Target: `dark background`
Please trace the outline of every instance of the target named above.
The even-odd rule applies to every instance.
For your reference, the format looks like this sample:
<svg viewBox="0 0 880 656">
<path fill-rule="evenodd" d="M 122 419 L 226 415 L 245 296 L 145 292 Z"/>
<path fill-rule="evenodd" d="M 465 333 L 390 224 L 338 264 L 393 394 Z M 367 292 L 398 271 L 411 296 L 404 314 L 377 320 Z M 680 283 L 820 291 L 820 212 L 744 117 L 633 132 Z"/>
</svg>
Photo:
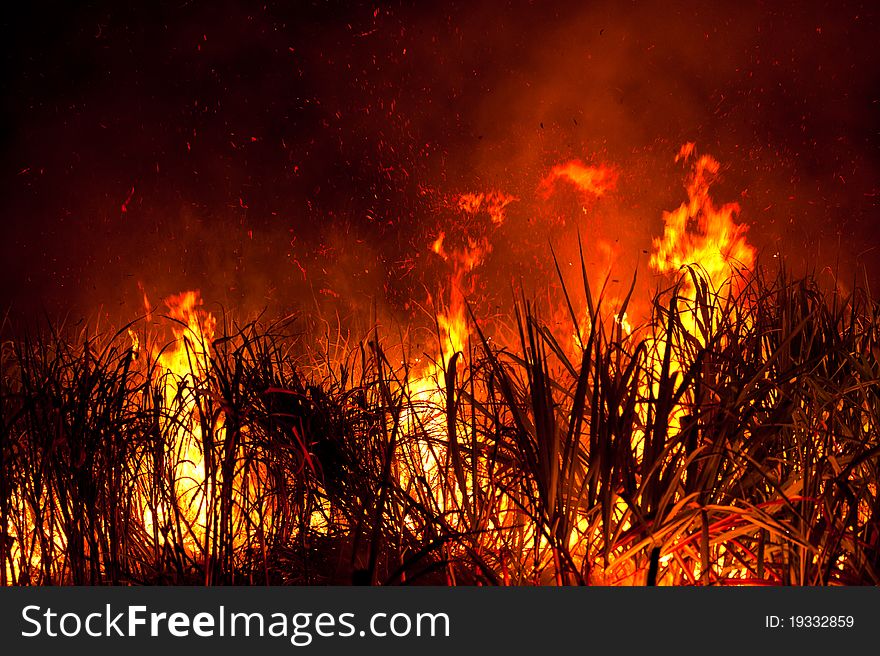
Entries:
<svg viewBox="0 0 880 656">
<path fill-rule="evenodd" d="M 621 172 L 617 192 L 585 219 L 571 219 L 589 240 L 616 243 L 623 271 L 641 262 L 662 225 L 661 213 L 682 203 L 684 169 L 672 161 L 680 144 L 691 140 L 723 163 L 723 178 L 714 189 L 720 201 L 736 200 L 764 263 L 785 257 L 791 267 L 850 278 L 862 265 L 874 287 L 880 282 L 877 184 L 880 118 L 880 32 L 874 3 L 471 2 L 394 4 L 189 2 L 181 0 L 132 6 L 121 2 L 33 4 L 2 16 L 4 51 L 0 311 L 16 317 L 61 313 L 131 317 L 141 305 L 139 284 L 153 300 L 182 289 L 199 288 L 210 302 L 245 309 L 379 302 L 404 313 L 430 293 L 437 266 L 427 251 L 438 230 L 456 225 L 443 200 L 451 193 L 499 187 L 526 199 L 549 166 L 570 157 L 611 164 Z M 564 229 L 523 200 L 493 237 L 495 251 L 484 272 L 491 285 L 540 267 L 548 240 L 564 240 Z"/>
</svg>

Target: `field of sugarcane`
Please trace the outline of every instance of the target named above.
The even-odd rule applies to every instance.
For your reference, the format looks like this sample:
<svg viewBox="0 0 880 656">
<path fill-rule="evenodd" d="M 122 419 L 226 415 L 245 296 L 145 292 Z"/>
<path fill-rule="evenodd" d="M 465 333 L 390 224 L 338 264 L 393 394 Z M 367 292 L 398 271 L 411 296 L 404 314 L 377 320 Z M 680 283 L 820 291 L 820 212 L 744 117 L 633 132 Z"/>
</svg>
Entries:
<svg viewBox="0 0 880 656">
<path fill-rule="evenodd" d="M 601 292 L 564 288 L 562 302 L 573 308 L 575 294 L 590 313 L 585 323 L 571 310 L 575 348 L 541 320 L 541 307 L 520 298 L 508 323 L 509 340 L 493 339 L 493 328 L 473 312 L 467 349 L 438 363 L 432 391 L 398 355 L 401 345 L 377 328 L 362 340 L 335 341 L 311 337 L 300 320 L 240 322 L 222 315 L 209 345 L 184 339 L 194 375 L 163 369 L 160 350 L 135 341 L 138 323 L 109 332 L 46 324 L 26 330 L 3 326 L 0 371 L 0 574 L 4 585 L 93 584 L 813 585 L 880 584 L 880 509 L 877 486 L 880 463 L 880 306 L 861 285 L 846 293 L 822 288 L 815 279 L 759 270 L 719 292 L 692 268 L 674 286 L 656 293 L 648 320 L 630 331 L 603 305 Z"/>
</svg>

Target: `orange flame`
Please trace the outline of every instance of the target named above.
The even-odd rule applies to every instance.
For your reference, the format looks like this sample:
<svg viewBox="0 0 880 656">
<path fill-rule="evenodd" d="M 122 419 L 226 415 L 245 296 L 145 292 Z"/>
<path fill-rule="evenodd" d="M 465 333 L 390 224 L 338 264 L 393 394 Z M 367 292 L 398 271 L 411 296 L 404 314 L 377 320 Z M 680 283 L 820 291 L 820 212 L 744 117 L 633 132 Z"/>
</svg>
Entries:
<svg viewBox="0 0 880 656">
<path fill-rule="evenodd" d="M 697 158 L 686 185 L 688 201 L 672 212 L 663 212 L 664 230 L 662 236 L 653 240 L 654 251 L 650 259 L 650 266 L 660 273 L 674 272 L 686 266 L 696 265 L 701 268 L 715 288 L 729 280 L 737 270 L 751 270 L 755 264 L 756 252 L 746 239 L 747 225 L 736 223 L 735 218 L 740 210 L 739 204 L 732 202 L 716 207 L 710 195 L 710 186 L 720 170 L 719 162 L 709 155 L 702 155 Z M 675 161 L 686 161 L 695 156 L 695 145 L 687 142 L 681 149 Z"/>
<path fill-rule="evenodd" d="M 216 321 L 212 314 L 201 310 L 202 300 L 198 291 L 187 291 L 164 299 L 169 318 L 175 322 L 172 328 L 174 340 L 168 348 L 156 353 L 158 366 L 155 376 L 162 389 L 165 408 L 172 409 L 175 417 L 166 419 L 164 428 L 173 435 L 171 456 L 174 468 L 175 490 L 179 505 L 178 511 L 185 517 L 192 533 L 186 543 L 189 548 L 196 549 L 206 533 L 208 500 L 210 491 L 206 489 L 206 475 L 202 439 L 202 430 L 196 395 L 205 385 L 210 365 L 210 344 L 216 330 Z M 156 509 L 156 519 L 149 507 L 145 511 L 145 525 L 149 532 L 155 520 L 167 521 L 171 509 L 161 507 Z"/>
<path fill-rule="evenodd" d="M 595 166 L 587 166 L 579 160 L 575 159 L 554 166 L 551 170 L 542 180 L 538 189 L 539 193 L 546 201 L 555 191 L 557 181 L 562 180 L 570 183 L 581 192 L 598 197 L 615 188 L 618 176 L 617 172 L 612 168 L 603 165 Z"/>
<path fill-rule="evenodd" d="M 467 213 L 475 215 L 482 209 L 489 215 L 493 224 L 497 226 L 503 224 L 505 220 L 505 212 L 507 205 L 520 199 L 516 197 L 496 190 L 483 193 L 465 193 L 460 195 L 459 200 L 459 208 Z"/>
</svg>

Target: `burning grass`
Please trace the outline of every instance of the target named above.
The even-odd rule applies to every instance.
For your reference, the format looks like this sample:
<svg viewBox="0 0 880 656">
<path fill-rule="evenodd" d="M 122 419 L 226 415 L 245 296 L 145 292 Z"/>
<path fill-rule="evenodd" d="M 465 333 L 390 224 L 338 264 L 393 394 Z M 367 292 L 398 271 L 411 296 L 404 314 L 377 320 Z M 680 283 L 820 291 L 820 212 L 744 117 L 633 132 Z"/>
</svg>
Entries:
<svg viewBox="0 0 880 656">
<path fill-rule="evenodd" d="M 878 470 L 880 463 L 880 346 L 878 303 L 860 288 L 848 296 L 822 291 L 814 279 L 754 271 L 721 285 L 691 266 L 674 286 L 656 294 L 649 319 L 630 330 L 624 320 L 627 302 L 610 312 L 584 279 L 586 322 L 572 309 L 568 336 L 542 322 L 540 309 L 523 298 L 516 305 L 512 339 L 492 339 L 492 327 L 469 315 L 470 332 L 456 349 L 441 349 L 437 364 L 417 370 L 396 354 L 402 349 L 378 330 L 359 343 L 311 346 L 295 320 L 237 325 L 228 315 L 211 325 L 195 303 L 183 314 L 168 313 L 174 336 L 161 346 L 141 321 L 112 334 L 78 333 L 61 326 L 24 336 L 4 336 L 0 366 L 0 573 L 3 584 L 280 583 L 605 584 L 609 585 L 876 584 L 880 581 Z"/>
</svg>

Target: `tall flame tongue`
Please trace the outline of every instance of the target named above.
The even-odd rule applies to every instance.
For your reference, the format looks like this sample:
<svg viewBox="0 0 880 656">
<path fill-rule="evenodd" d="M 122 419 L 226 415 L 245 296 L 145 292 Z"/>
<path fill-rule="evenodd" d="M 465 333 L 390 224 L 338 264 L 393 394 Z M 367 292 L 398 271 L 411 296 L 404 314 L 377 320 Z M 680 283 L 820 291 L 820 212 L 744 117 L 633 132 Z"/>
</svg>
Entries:
<svg viewBox="0 0 880 656">
<path fill-rule="evenodd" d="M 479 243 L 470 240 L 467 247 L 461 250 L 447 251 L 444 245 L 445 233 L 441 232 L 431 247 L 433 251 L 451 265 L 452 271 L 448 284 L 448 297 L 445 308 L 440 309 L 437 314 L 437 319 L 442 356 L 439 364 L 445 365 L 456 352 L 463 352 L 469 332 L 466 318 L 463 286 L 466 282 L 466 277 L 484 258 L 491 249 L 486 241 Z"/>
<path fill-rule="evenodd" d="M 650 265 L 657 273 L 676 274 L 684 268 L 693 268 L 694 275 L 682 276 L 676 289 L 679 320 L 695 339 L 701 340 L 704 331 L 716 325 L 725 304 L 738 284 L 737 272 L 751 271 L 756 261 L 756 251 L 746 238 L 747 226 L 734 221 L 740 209 L 737 203 L 726 203 L 717 208 L 710 194 L 710 186 L 720 167 L 718 161 L 707 155 L 696 157 L 695 144 L 688 142 L 680 150 L 675 161 L 685 161 L 696 158 L 686 184 L 688 200 L 673 211 L 663 213 L 664 227 L 663 236 L 654 239 Z M 655 332 L 650 340 L 656 349 L 653 365 L 658 375 L 665 346 L 666 334 L 662 326 L 653 323 Z M 697 280 L 707 284 L 709 298 L 720 302 L 697 303 Z M 681 372 L 681 364 L 673 358 L 670 368 L 671 373 Z M 669 421 L 677 425 L 677 413 Z M 702 315 L 699 321 L 697 315 L 698 305 Z M 744 320 L 749 320 L 747 307 Z"/>
<path fill-rule="evenodd" d="M 200 309 L 202 302 L 199 291 L 188 291 L 165 298 L 174 338 L 169 346 L 157 354 L 155 377 L 161 391 L 167 416 L 161 418 L 162 430 L 172 436 L 170 455 L 174 469 L 175 493 L 178 503 L 177 511 L 181 513 L 189 529 L 187 546 L 196 551 L 206 534 L 208 501 L 211 497 L 211 490 L 206 489 L 206 476 L 202 437 L 202 424 L 197 397 L 206 385 L 210 364 L 210 345 L 215 333 L 216 321 L 213 315 Z M 160 523 L 168 520 L 169 509 L 159 507 L 157 513 Z M 147 508 L 145 520 L 149 531 L 153 525 L 152 512 Z"/>
<path fill-rule="evenodd" d="M 674 292 L 677 299 L 678 319 L 691 336 L 701 344 L 720 321 L 727 304 L 739 283 L 738 272 L 753 270 L 757 252 L 746 238 L 747 226 L 734 220 L 740 209 L 737 203 L 725 203 L 718 208 L 710 195 L 710 187 L 720 168 L 719 162 L 707 154 L 697 157 L 694 143 L 686 143 L 679 151 L 675 161 L 695 161 L 686 183 L 688 200 L 673 211 L 663 213 L 664 226 L 663 235 L 654 239 L 650 265 L 658 273 L 677 274 L 684 268 L 692 268 L 694 275 L 682 275 Z M 640 384 L 642 398 L 659 398 L 659 386 L 664 374 L 664 354 L 671 356 L 665 376 L 681 376 L 688 364 L 680 361 L 680 352 L 667 344 L 668 334 L 661 323 L 652 322 L 653 334 L 648 337 L 651 377 Z M 690 411 L 684 399 L 669 410 L 666 418 L 669 436 L 679 433 L 682 421 Z M 646 437 L 643 432 L 636 435 L 636 457 L 642 458 Z M 690 573 L 691 581 L 700 580 L 701 563 L 695 563 Z M 646 403 L 639 411 L 647 427 L 648 423 L 648 408 Z M 660 558 L 660 564 L 665 567 L 673 555 L 667 554 Z M 741 318 L 747 322 L 751 320 L 747 306 Z M 743 568 L 740 573 L 743 578 L 749 577 L 748 568 Z M 698 303 L 698 294 L 708 297 Z M 725 546 L 719 545 L 719 555 Z"/>
<path fill-rule="evenodd" d="M 418 462 L 424 477 L 434 493 L 439 507 L 445 508 L 449 499 L 442 492 L 448 489 L 441 479 L 445 474 L 445 449 L 439 445 L 450 429 L 446 413 L 447 368 L 456 354 L 465 357 L 470 330 L 467 319 L 465 295 L 472 285 L 471 275 L 475 268 L 479 267 L 491 251 L 491 244 L 488 237 L 455 236 L 463 245 L 451 247 L 447 243 L 447 233 L 442 231 L 431 245 L 431 250 L 445 261 L 450 270 L 447 282 L 441 289 L 441 294 L 447 298 L 436 307 L 439 347 L 438 356 L 415 373 L 408 383 L 411 403 L 410 410 L 405 411 L 405 422 L 416 424 L 427 441 L 419 441 L 413 448 L 412 458 Z M 499 226 L 505 222 L 505 208 L 519 198 L 499 191 L 492 191 L 484 193 L 465 193 L 456 198 L 455 207 L 467 216 L 471 226 L 484 214 L 490 219 L 490 229 Z"/>
<path fill-rule="evenodd" d="M 738 270 L 750 270 L 754 267 L 756 252 L 746 239 L 747 225 L 737 224 L 734 219 L 741 209 L 737 203 L 726 203 L 717 208 L 709 194 L 711 185 L 720 168 L 719 162 L 709 155 L 696 156 L 695 144 L 689 141 L 680 150 L 675 161 L 686 161 L 696 157 L 693 168 L 686 185 L 688 201 L 672 212 L 663 212 L 664 229 L 662 237 L 653 239 L 653 253 L 650 259 L 650 266 L 660 273 L 676 272 L 683 267 L 697 265 L 716 290 L 731 279 Z"/>
<path fill-rule="evenodd" d="M 491 243 L 487 237 L 476 238 L 468 237 L 464 246 L 457 248 L 449 249 L 446 244 L 446 233 L 441 231 L 431 246 L 431 250 L 447 262 L 451 270 L 446 290 L 448 297 L 445 307 L 438 311 L 437 318 L 440 335 L 442 357 L 440 362 L 445 365 L 455 353 L 464 351 L 469 332 L 465 309 L 465 291 L 469 286 L 469 276 L 485 259 L 492 251 Z M 499 191 L 492 191 L 484 193 L 468 193 L 459 195 L 457 204 L 458 208 L 474 220 L 483 212 L 490 218 L 493 228 L 502 225 L 505 220 L 505 209 L 510 203 L 520 200 L 516 197 Z"/>
</svg>

